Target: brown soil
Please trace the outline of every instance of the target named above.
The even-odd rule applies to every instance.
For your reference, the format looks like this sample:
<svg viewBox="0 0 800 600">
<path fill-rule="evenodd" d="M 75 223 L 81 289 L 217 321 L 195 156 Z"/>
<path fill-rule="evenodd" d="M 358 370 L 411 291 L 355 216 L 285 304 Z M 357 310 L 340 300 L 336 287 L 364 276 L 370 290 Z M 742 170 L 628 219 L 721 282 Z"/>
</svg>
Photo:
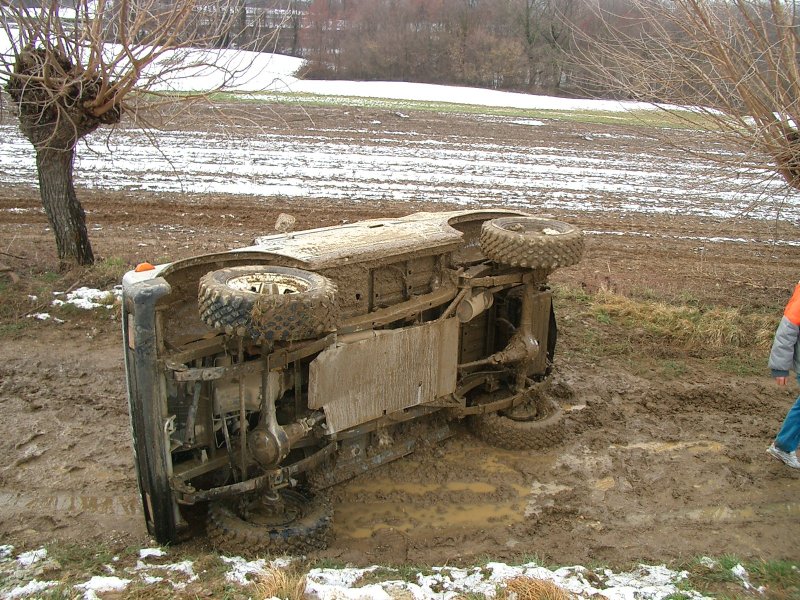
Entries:
<svg viewBox="0 0 800 600">
<path fill-rule="evenodd" d="M 476 439 L 459 423 L 453 437 L 334 489 L 336 539 L 324 556 L 355 563 L 460 563 L 486 557 L 511 560 L 534 556 L 556 563 L 662 561 L 728 553 L 765 559 L 797 558 L 800 475 L 770 458 L 764 452 L 798 390 L 777 388 L 768 376 L 738 376 L 720 372 L 704 353 L 675 350 L 623 359 L 589 354 L 575 345 L 584 324 L 579 314 L 561 314 L 561 345 L 551 389 L 567 413 L 568 436 L 563 446 L 544 453 L 500 451 Z M 24 319 L 4 331 L 0 348 L 0 456 L 0 539 L 28 547 L 53 539 L 148 543 L 138 503 L 131 451 L 119 326 L 115 314 L 87 316 L 73 313 L 63 325 Z M 713 236 L 754 240 L 771 238 L 800 239 L 798 228 L 784 222 L 604 213 L 555 215 L 587 229 L 647 235 L 589 235 L 585 260 L 578 266 L 556 272 L 552 280 L 596 291 L 599 287 L 666 298 L 690 297 L 699 303 L 772 309 L 777 317 L 800 270 L 797 248 L 753 242 L 701 242 L 688 237 Z M 270 232 L 280 212 L 293 213 L 300 228 L 448 207 L 406 203 L 361 204 L 297 198 L 264 199 L 81 190 L 95 250 L 100 257 L 119 257 L 129 263 L 162 261 L 244 245 L 257 235 Z M 25 212 L 2 212 L 0 261 L 23 273 L 55 266 L 52 238 L 33 189 L 6 187 L 0 190 L 0 208 L 35 209 Z M 459 116 L 428 114 L 402 127 L 424 127 L 428 136 L 458 131 L 496 136 L 496 124 Z M 318 129 L 332 122 L 373 118 L 368 111 L 308 110 Z M 590 133 L 602 127 L 570 124 L 549 143 L 575 137 L 580 126 Z M 680 361 L 681 373 L 665 376 L 663 360 Z"/>
</svg>

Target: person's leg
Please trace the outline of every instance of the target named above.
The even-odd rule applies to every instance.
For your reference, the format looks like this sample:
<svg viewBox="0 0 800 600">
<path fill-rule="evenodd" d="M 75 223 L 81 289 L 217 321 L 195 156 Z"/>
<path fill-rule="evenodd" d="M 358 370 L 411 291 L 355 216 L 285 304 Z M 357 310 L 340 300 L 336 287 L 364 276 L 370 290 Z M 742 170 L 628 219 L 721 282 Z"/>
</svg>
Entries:
<svg viewBox="0 0 800 600">
<path fill-rule="evenodd" d="M 800 397 L 799 395 L 794 404 L 788 412 L 780 431 L 775 440 L 775 446 L 785 452 L 792 452 L 796 450 L 800 444 Z"/>
</svg>

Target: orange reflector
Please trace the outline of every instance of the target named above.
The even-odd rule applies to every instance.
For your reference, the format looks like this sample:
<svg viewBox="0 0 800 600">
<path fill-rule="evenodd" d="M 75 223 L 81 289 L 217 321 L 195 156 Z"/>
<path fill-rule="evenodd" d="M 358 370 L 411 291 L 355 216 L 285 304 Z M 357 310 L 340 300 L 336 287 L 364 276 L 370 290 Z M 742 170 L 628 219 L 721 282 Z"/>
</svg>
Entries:
<svg viewBox="0 0 800 600">
<path fill-rule="evenodd" d="M 144 262 L 137 265 L 134 270 L 136 272 L 142 272 L 152 270 L 156 269 L 155 268 L 155 266 L 150 263 L 146 262 Z"/>
</svg>

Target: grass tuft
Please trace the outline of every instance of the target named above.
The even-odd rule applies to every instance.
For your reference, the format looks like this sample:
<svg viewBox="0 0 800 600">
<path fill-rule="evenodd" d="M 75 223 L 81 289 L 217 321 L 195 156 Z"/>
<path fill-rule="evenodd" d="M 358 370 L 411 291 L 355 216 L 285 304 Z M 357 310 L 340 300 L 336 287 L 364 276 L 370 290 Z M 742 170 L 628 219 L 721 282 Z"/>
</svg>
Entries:
<svg viewBox="0 0 800 600">
<path fill-rule="evenodd" d="M 45 546 L 48 558 L 56 562 L 62 568 L 62 579 L 66 581 L 76 581 L 104 571 L 104 565 L 112 563 L 114 552 L 108 547 L 101 543 L 96 544 L 76 543 L 58 543 Z"/>
<path fill-rule="evenodd" d="M 505 582 L 505 586 L 499 589 L 496 597 L 500 600 L 573 600 L 574 596 L 551 581 L 522 576 L 511 579 Z"/>
<path fill-rule="evenodd" d="M 282 600 L 301 600 L 305 597 L 306 581 L 306 576 L 304 572 L 295 569 L 291 568 L 270 568 L 253 584 L 253 588 L 256 593 L 256 597 L 263 598 L 279 598 Z"/>
<path fill-rule="evenodd" d="M 82 269 L 77 274 L 76 279 L 80 280 L 82 285 L 99 289 L 109 288 L 120 283 L 124 274 L 133 267 L 118 257 L 109 257 L 98 261 L 90 267 Z"/>
</svg>

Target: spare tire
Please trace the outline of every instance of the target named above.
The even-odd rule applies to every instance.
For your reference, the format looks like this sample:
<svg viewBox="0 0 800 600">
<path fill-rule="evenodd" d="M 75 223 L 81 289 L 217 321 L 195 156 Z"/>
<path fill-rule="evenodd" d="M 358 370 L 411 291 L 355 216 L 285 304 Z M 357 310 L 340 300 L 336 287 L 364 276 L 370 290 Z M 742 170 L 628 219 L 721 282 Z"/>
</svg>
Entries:
<svg viewBox="0 0 800 600">
<path fill-rule="evenodd" d="M 210 326 L 232 334 L 248 337 L 257 342 L 292 341 L 317 337 L 321 334 L 335 330 L 339 316 L 335 284 L 324 276 L 300 269 L 272 266 L 238 266 L 210 272 L 201 278 L 199 283 L 198 302 L 201 319 Z"/>
<path fill-rule="evenodd" d="M 485 256 L 494 261 L 516 267 L 552 270 L 559 267 L 571 266 L 579 262 L 582 256 L 584 247 L 583 233 L 573 225 L 555 220 L 533 217 L 501 217 L 484 222 L 480 238 L 481 249 Z"/>
</svg>

